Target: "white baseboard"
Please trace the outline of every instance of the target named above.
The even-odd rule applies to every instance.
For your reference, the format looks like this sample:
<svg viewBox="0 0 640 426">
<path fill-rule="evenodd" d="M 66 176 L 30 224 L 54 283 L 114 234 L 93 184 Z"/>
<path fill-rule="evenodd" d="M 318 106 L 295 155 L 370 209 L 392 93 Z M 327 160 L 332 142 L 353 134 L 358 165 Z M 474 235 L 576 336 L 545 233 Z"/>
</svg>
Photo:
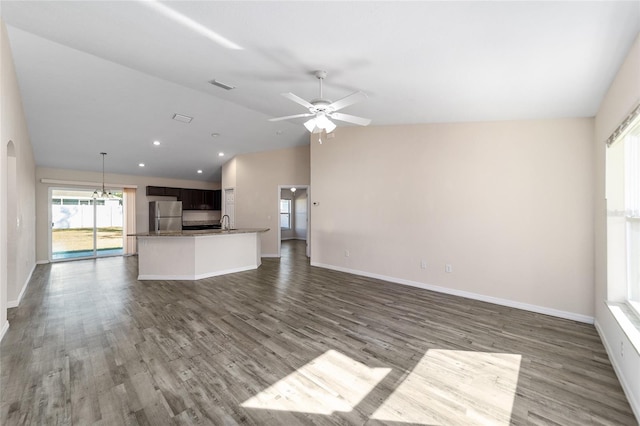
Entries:
<svg viewBox="0 0 640 426">
<path fill-rule="evenodd" d="M 278 258 L 281 257 L 277 254 L 262 254 L 261 257 L 264 258 Z"/>
<path fill-rule="evenodd" d="M 611 355 L 615 352 L 613 348 L 607 339 L 606 335 L 597 321 L 595 321 L 594 324 L 596 329 L 608 355 L 613 368 L 626 396 L 629 403 L 637 419 L 640 420 L 640 401 L 634 399 L 632 389 L 624 375 L 615 357 Z"/>
<path fill-rule="evenodd" d="M 36 261 L 37 266 L 38 265 L 45 264 L 47 264 L 51 262 L 48 260 L 40 260 Z"/>
<path fill-rule="evenodd" d="M 6 321 L 5 322 L 0 330 L 0 341 L 2 341 L 2 340 L 9 328 L 9 323 L 10 322 Z"/>
<path fill-rule="evenodd" d="M 511 300 L 498 298 L 460 290 L 444 287 L 388 276 L 331 265 L 324 264 L 315 262 L 311 262 L 311 266 L 315 266 L 338 271 L 377 279 L 394 283 L 416 287 L 432 291 L 481 301 L 514 308 L 543 314 L 590 324 L 594 324 L 594 318 L 590 316 L 569 312 L 541 306 L 528 304 Z"/>
<path fill-rule="evenodd" d="M 7 308 L 13 308 L 18 307 L 22 299 L 30 281 L 36 266 L 36 264 L 34 264 L 23 286 L 19 295 L 18 296 L 17 300 L 7 301 Z"/>
</svg>

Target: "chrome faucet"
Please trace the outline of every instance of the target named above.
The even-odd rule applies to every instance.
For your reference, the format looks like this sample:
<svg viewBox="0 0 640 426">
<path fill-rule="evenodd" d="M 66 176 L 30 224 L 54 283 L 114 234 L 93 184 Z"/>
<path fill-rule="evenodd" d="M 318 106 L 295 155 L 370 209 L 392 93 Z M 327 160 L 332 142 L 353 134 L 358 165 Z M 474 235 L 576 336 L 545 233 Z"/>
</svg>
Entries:
<svg viewBox="0 0 640 426">
<path fill-rule="evenodd" d="M 225 215 L 227 214 L 223 215 L 220 221 L 222 229 L 225 230 L 229 230 L 230 226 L 230 219 L 229 215 Z M 225 218 L 227 219 L 226 224 L 225 226 Z"/>
</svg>

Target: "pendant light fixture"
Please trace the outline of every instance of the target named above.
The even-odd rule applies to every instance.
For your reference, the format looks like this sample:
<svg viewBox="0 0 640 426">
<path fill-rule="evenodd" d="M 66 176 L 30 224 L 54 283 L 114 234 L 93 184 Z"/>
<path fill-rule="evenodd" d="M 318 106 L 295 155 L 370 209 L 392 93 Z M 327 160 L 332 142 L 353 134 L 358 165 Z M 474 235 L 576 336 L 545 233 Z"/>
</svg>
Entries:
<svg viewBox="0 0 640 426">
<path fill-rule="evenodd" d="M 102 198 L 111 198 L 112 195 L 110 191 L 107 192 L 105 189 L 105 156 L 108 154 L 105 152 L 101 152 L 100 154 L 102 157 L 102 190 L 100 194 L 98 194 L 98 190 L 96 189 L 93 194 L 92 197 L 93 199 Z"/>
</svg>

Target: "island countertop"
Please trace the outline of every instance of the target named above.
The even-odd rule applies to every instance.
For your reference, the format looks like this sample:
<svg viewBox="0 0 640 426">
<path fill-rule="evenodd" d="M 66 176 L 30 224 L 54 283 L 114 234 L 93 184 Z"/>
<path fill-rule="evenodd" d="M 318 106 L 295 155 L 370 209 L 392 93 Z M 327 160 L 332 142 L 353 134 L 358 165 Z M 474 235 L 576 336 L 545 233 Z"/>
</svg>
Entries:
<svg viewBox="0 0 640 426">
<path fill-rule="evenodd" d="M 269 230 L 266 228 L 240 228 L 227 230 L 214 229 L 196 230 L 147 232 L 131 234 L 137 238 L 139 280 L 196 280 L 231 273 L 245 271 L 258 268 L 261 264 L 261 234 Z"/>
<path fill-rule="evenodd" d="M 190 237 L 203 236 L 239 234 L 254 233 L 263 233 L 269 231 L 269 228 L 240 228 L 236 229 L 231 229 L 227 230 L 217 229 L 191 230 L 169 231 L 145 232 L 131 234 L 127 234 L 127 236 L 145 237 Z"/>
</svg>

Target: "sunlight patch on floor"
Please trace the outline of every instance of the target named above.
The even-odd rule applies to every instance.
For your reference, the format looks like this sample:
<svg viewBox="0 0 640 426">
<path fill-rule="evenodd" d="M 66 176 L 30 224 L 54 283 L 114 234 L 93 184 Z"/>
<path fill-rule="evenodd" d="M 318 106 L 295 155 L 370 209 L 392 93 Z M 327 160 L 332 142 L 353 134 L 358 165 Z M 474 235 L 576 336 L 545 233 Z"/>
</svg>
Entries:
<svg viewBox="0 0 640 426">
<path fill-rule="evenodd" d="M 461 424 L 468 425 L 509 425 L 516 391 L 521 359 L 521 355 L 464 351 L 442 350 L 428 350 L 406 379 L 400 385 L 374 413 L 371 418 L 376 420 L 418 424 L 439 425 Z"/>
<path fill-rule="evenodd" d="M 370 368 L 335 350 L 329 350 L 294 372 L 243 403 L 242 407 L 329 415 L 336 411 L 349 412 L 390 372 L 391 368 Z"/>
</svg>

